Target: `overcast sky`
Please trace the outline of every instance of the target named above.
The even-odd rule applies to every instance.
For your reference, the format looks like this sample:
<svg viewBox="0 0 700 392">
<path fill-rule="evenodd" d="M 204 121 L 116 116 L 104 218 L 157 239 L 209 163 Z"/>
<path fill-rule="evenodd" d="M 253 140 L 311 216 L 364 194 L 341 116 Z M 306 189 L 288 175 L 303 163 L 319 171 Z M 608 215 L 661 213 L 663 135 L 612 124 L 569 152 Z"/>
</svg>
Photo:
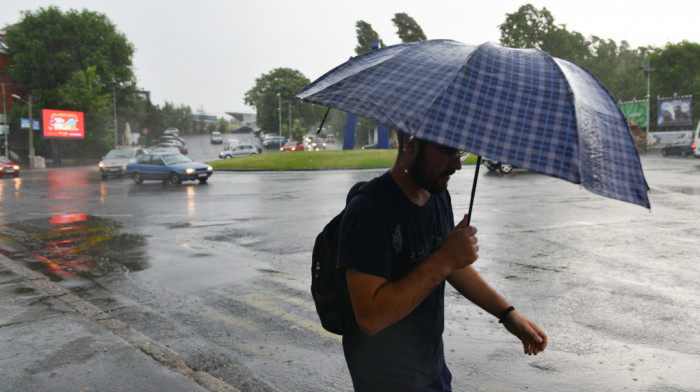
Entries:
<svg viewBox="0 0 700 392">
<path fill-rule="evenodd" d="M 507 13 L 513 13 L 528 1 L 494 0 L 294 0 L 229 0 L 168 1 L 134 0 L 17 0 L 3 2 L 0 15 L 0 28 L 20 20 L 20 11 L 55 5 L 64 10 L 85 8 L 105 14 L 135 47 L 133 62 L 139 86 L 151 92 L 152 103 L 162 106 L 165 101 L 190 106 L 195 113 L 203 110 L 206 114 L 225 116 L 225 112 L 255 112 L 243 102 L 244 93 L 254 86 L 255 79 L 277 67 L 298 69 L 312 81 L 353 55 L 357 44 L 355 24 L 359 19 L 369 23 L 387 45 L 400 43 L 391 19 L 396 12 L 404 12 L 415 19 L 429 39 L 452 39 L 473 45 L 488 41 L 498 42 L 500 37 L 499 25 L 504 22 Z M 537 10 L 546 7 L 554 16 L 556 24 L 565 24 L 569 30 L 620 42 L 625 39 L 633 47 L 651 45 L 659 47 L 685 40 L 700 43 L 700 6 L 697 0 L 681 0 L 670 2 L 639 0 L 576 1 L 570 0 L 529 1 Z"/>
</svg>

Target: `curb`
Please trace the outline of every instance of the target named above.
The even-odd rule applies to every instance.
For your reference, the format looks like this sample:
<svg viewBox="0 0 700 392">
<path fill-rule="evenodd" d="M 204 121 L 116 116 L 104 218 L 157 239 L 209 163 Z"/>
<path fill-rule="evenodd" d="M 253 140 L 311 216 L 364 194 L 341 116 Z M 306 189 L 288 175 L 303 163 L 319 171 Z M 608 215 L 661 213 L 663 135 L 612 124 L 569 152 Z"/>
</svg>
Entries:
<svg viewBox="0 0 700 392">
<path fill-rule="evenodd" d="M 207 390 L 213 392 L 240 392 L 240 390 L 209 374 L 201 371 L 194 371 L 186 365 L 180 354 L 146 336 L 122 322 L 110 316 L 97 307 L 55 283 L 40 273 L 18 263 L 0 254 L 0 264 L 20 277 L 37 290 L 66 304 L 77 313 L 94 322 L 167 367 L 189 378 Z"/>
</svg>

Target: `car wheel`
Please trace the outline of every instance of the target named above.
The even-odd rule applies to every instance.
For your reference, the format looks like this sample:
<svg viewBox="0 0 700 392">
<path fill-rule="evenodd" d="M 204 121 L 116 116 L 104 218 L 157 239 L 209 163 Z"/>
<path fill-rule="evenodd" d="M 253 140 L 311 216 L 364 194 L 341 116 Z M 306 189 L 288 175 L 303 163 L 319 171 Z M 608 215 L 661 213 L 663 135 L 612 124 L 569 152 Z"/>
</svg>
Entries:
<svg viewBox="0 0 700 392">
<path fill-rule="evenodd" d="M 662 155 L 662 156 L 666 157 L 668 155 L 667 151 L 663 150 L 661 151 Z"/>
<path fill-rule="evenodd" d="M 512 171 L 512 167 L 513 168 L 511 164 L 503 163 L 501 163 L 499 168 L 504 174 L 508 174 Z"/>
<path fill-rule="evenodd" d="M 169 181 L 173 184 L 180 184 L 182 181 L 175 171 L 169 174 Z"/>
<path fill-rule="evenodd" d="M 140 184 L 143 183 L 143 179 L 139 173 L 137 172 L 136 171 L 133 175 L 133 179 L 136 184 Z"/>
<path fill-rule="evenodd" d="M 100 172 L 101 178 L 103 179 L 107 179 L 108 177 L 108 176 L 105 172 L 101 171 Z"/>
<path fill-rule="evenodd" d="M 204 184 L 207 183 L 208 179 L 208 177 L 204 177 L 206 178 L 199 178 L 198 180 L 200 184 Z"/>
<path fill-rule="evenodd" d="M 224 159 L 225 158 L 226 159 L 230 159 L 233 157 L 230 155 L 225 155 Z"/>
<path fill-rule="evenodd" d="M 686 151 L 683 151 L 682 154 L 683 157 L 686 157 L 690 154 Z"/>
</svg>

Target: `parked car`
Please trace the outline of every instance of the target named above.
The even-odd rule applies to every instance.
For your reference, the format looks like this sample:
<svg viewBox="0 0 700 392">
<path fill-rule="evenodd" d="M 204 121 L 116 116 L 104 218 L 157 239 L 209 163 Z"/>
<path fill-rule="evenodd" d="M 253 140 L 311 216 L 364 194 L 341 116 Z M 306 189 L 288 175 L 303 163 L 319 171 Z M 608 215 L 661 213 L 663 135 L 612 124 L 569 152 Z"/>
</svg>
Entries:
<svg viewBox="0 0 700 392">
<path fill-rule="evenodd" d="M 327 145 L 324 138 L 318 137 L 312 141 L 309 146 L 311 151 L 315 151 L 324 150 L 326 149 Z"/>
<path fill-rule="evenodd" d="M 283 152 L 290 151 L 302 151 L 304 150 L 304 146 L 302 142 L 296 141 L 289 141 L 283 146 L 279 149 Z"/>
<path fill-rule="evenodd" d="M 11 161 L 5 156 L 0 156 L 0 176 L 9 176 L 18 177 L 20 174 L 20 166 L 15 163 Z"/>
<path fill-rule="evenodd" d="M 233 148 L 226 150 L 219 153 L 219 158 L 224 159 L 228 159 L 236 157 L 245 156 L 256 155 L 260 152 L 258 150 L 255 146 L 248 144 L 242 144 L 231 147 Z"/>
<path fill-rule="evenodd" d="M 182 138 L 178 136 L 170 134 L 166 134 L 162 135 L 156 140 L 161 141 L 167 141 L 174 140 L 183 144 L 186 144 L 185 140 Z"/>
<path fill-rule="evenodd" d="M 264 140 L 263 141 L 263 146 L 267 148 L 279 148 L 288 142 L 288 140 L 286 137 L 276 136 L 271 136 L 273 137 L 268 137 Z"/>
<path fill-rule="evenodd" d="M 135 162 L 129 163 L 126 169 L 126 173 L 128 177 L 133 179 L 136 184 L 140 184 L 145 180 L 169 181 L 174 184 L 178 184 L 184 181 L 192 181 L 196 180 L 205 184 L 213 172 L 212 167 L 203 163 L 195 162 L 183 155 L 178 153 L 162 153 L 158 152 L 144 154 Z"/>
<path fill-rule="evenodd" d="M 687 138 L 680 138 L 673 141 L 662 148 L 661 152 L 663 156 L 675 155 L 679 155 L 684 157 L 689 156 L 694 154 L 694 151 L 697 144 L 693 139 Z"/>
<path fill-rule="evenodd" d="M 165 135 L 171 134 L 169 135 L 179 136 L 179 132 L 178 128 L 173 127 L 169 127 L 162 133 Z"/>
<path fill-rule="evenodd" d="M 153 146 L 154 148 L 161 147 L 173 146 L 178 148 L 181 154 L 186 155 L 188 154 L 188 150 L 185 144 L 179 142 L 175 140 L 165 140 L 167 141 L 162 141 L 158 143 Z"/>
<path fill-rule="evenodd" d="M 174 153 L 181 154 L 180 152 L 180 148 L 175 146 L 156 146 L 151 148 L 150 149 L 149 147 L 148 152 L 159 153 Z"/>
<path fill-rule="evenodd" d="M 483 162 L 490 172 L 499 171 L 504 174 L 510 174 L 513 169 L 512 164 L 507 163 L 489 159 L 483 157 Z"/>
<path fill-rule="evenodd" d="M 148 152 L 146 149 L 140 148 L 117 148 L 109 151 L 98 164 L 99 173 L 102 178 L 106 179 L 110 176 L 123 176 L 126 172 L 126 167 L 128 163 L 134 162 L 141 156 Z"/>
<path fill-rule="evenodd" d="M 161 136 L 155 139 L 151 140 L 148 144 L 148 146 L 152 146 L 161 143 L 168 142 L 172 142 L 180 144 L 186 144 L 185 140 L 177 136 L 171 135 L 161 135 Z"/>
<path fill-rule="evenodd" d="M 213 133 L 212 131 L 210 138 L 210 142 L 213 144 L 222 144 L 223 142 L 223 137 L 221 133 L 216 131 L 214 131 Z"/>
</svg>

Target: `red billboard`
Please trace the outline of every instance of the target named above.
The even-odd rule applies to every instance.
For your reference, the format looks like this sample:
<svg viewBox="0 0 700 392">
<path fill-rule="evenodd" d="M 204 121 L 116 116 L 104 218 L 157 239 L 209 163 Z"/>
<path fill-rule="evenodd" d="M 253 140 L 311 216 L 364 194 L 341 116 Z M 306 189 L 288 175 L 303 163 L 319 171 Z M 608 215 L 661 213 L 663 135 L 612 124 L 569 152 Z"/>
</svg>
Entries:
<svg viewBox="0 0 700 392">
<path fill-rule="evenodd" d="M 84 123 L 84 117 L 83 112 L 78 112 L 47 109 L 42 110 L 43 128 L 43 138 L 48 139 L 84 139 L 85 134 Z"/>
</svg>

